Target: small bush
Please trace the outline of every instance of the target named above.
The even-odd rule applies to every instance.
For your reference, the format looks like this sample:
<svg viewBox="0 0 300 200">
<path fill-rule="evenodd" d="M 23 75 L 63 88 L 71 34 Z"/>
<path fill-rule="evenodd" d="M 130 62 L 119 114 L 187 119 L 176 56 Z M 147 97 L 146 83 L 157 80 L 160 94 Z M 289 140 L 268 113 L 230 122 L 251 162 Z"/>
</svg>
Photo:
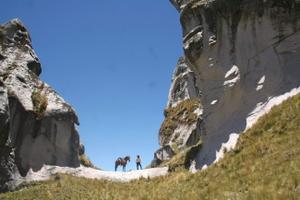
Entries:
<svg viewBox="0 0 300 200">
<path fill-rule="evenodd" d="M 79 156 L 80 164 L 81 164 L 86 167 L 88 167 L 95 168 L 95 167 L 88 157 L 84 154 L 83 154 Z"/>
<path fill-rule="evenodd" d="M 33 105 L 33 110 L 34 112 L 40 120 L 43 117 L 48 105 L 48 100 L 46 95 L 41 92 L 41 90 L 34 90 L 32 93 L 31 97 Z"/>
<path fill-rule="evenodd" d="M 3 44 L 4 40 L 4 31 L 1 25 L 0 28 L 0 44 Z"/>
<path fill-rule="evenodd" d="M 179 103 L 177 106 L 169 108 L 164 110 L 165 119 L 161 126 L 159 133 L 162 139 L 162 145 L 163 145 L 169 142 L 172 135 L 179 124 L 184 124 L 191 125 L 197 121 L 198 120 L 198 116 L 194 112 L 196 109 L 200 107 L 200 101 L 197 99 L 188 99 Z"/>
</svg>

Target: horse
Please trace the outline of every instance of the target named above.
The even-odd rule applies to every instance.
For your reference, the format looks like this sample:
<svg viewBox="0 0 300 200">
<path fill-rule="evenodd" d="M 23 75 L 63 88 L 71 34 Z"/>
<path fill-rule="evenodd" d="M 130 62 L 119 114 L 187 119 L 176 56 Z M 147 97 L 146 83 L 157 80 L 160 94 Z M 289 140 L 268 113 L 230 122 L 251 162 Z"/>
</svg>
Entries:
<svg viewBox="0 0 300 200">
<path fill-rule="evenodd" d="M 123 171 L 125 171 L 127 163 L 128 162 L 130 162 L 130 156 L 127 156 L 123 158 L 119 157 L 115 162 L 115 171 L 117 171 L 118 166 L 121 165 L 123 166 Z"/>
</svg>

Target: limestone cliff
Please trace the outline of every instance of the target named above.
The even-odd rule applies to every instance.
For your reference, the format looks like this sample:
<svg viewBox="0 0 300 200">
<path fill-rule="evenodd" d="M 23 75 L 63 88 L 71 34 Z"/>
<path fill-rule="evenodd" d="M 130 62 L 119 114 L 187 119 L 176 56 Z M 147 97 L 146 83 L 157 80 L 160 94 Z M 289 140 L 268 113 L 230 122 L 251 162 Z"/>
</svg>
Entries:
<svg viewBox="0 0 300 200">
<path fill-rule="evenodd" d="M 75 112 L 71 106 L 64 101 L 50 86 L 39 79 L 39 76 L 42 70 L 41 65 L 32 47 L 31 40 L 29 34 L 24 26 L 20 21 L 15 19 L 0 27 L 0 191 L 9 189 L 10 185 L 7 182 L 20 175 L 25 176 L 31 167 L 35 171 L 39 170 L 44 164 L 75 167 L 79 166 L 78 152 L 79 150 L 79 136 L 76 127 L 78 120 Z"/>
<path fill-rule="evenodd" d="M 165 119 L 159 131 L 159 141 L 161 148 L 155 152 L 152 166 L 158 166 L 161 162 L 169 160 L 175 155 L 189 147 L 196 144 L 200 141 L 201 131 L 202 113 L 203 111 L 200 100 L 200 93 L 196 83 L 195 75 L 190 66 L 189 62 L 183 57 L 178 60 L 178 62 L 172 77 L 172 84 L 170 90 L 166 109 L 164 110 Z"/>
<path fill-rule="evenodd" d="M 300 70 L 299 66 L 300 60 L 300 0 L 170 0 L 180 14 L 180 20 L 183 31 L 183 48 L 188 65 L 196 79 L 194 87 L 201 91 L 201 95 L 195 97 L 200 99 L 203 111 L 201 123 L 197 124 L 204 145 L 195 157 L 197 168 L 202 168 L 216 161 L 221 151 L 226 151 L 223 144 L 230 143 L 234 146 L 236 136 L 250 126 L 249 119 L 259 111 L 273 97 L 278 96 L 300 86 Z M 174 131 L 168 134 L 174 136 L 178 134 Z M 184 133 L 184 129 L 179 135 Z"/>
</svg>

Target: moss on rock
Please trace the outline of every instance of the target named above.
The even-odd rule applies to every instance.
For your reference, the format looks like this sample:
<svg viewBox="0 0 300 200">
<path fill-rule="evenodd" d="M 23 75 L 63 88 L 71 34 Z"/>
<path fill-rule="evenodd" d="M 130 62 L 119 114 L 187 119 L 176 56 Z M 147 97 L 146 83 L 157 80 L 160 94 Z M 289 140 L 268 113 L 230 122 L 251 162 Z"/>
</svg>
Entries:
<svg viewBox="0 0 300 200">
<path fill-rule="evenodd" d="M 33 110 L 35 114 L 36 114 L 39 119 L 43 117 L 48 105 L 48 101 L 47 97 L 41 90 L 37 89 L 35 89 L 32 93 L 31 97 L 33 105 Z"/>
<path fill-rule="evenodd" d="M 161 126 L 159 133 L 160 135 L 162 145 L 167 144 L 170 140 L 172 135 L 179 124 L 187 125 L 191 125 L 197 121 L 198 117 L 196 113 L 194 113 L 195 110 L 200 107 L 200 101 L 197 99 L 188 99 L 181 102 L 177 105 L 175 107 L 171 107 L 169 108 L 164 111 L 165 117 L 165 119 Z"/>
</svg>

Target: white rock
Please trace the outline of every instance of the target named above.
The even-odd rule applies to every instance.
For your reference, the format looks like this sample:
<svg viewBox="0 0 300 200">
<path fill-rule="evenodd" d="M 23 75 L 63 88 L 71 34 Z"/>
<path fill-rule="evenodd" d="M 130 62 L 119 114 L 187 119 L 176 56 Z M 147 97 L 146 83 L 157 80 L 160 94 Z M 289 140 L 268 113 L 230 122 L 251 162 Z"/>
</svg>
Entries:
<svg viewBox="0 0 300 200">
<path fill-rule="evenodd" d="M 226 72 L 225 76 L 225 80 L 223 85 L 225 86 L 232 87 L 240 80 L 240 75 L 239 68 L 235 65 L 233 65 L 231 69 L 227 72 Z"/>
<path fill-rule="evenodd" d="M 214 100 L 209 104 L 214 105 L 218 102 L 218 100 Z"/>
<path fill-rule="evenodd" d="M 222 158 L 223 158 L 225 152 L 229 151 L 233 149 L 237 143 L 239 136 L 239 134 L 235 133 L 231 133 L 227 142 L 226 143 L 222 143 L 222 145 L 220 149 L 218 150 L 220 151 L 216 151 L 216 160 L 213 162 L 217 162 Z"/>
<path fill-rule="evenodd" d="M 258 91 L 262 89 L 263 87 L 263 85 L 265 81 L 265 75 L 261 77 L 257 84 L 256 91 Z"/>
<path fill-rule="evenodd" d="M 239 70 L 238 66 L 234 65 L 233 65 L 231 69 L 228 71 L 226 73 L 224 78 L 226 79 L 231 76 L 235 76 L 239 75 Z"/>
<path fill-rule="evenodd" d="M 258 103 L 257 105 L 252 112 L 250 112 L 246 120 L 246 130 L 250 128 L 256 123 L 258 119 L 270 111 L 272 107 L 280 104 L 284 101 L 288 99 L 288 98 L 296 95 L 300 93 L 300 87 L 292 89 L 288 92 L 284 93 L 284 94 L 269 98 L 268 101 L 261 103 L 263 102 Z"/>
</svg>

